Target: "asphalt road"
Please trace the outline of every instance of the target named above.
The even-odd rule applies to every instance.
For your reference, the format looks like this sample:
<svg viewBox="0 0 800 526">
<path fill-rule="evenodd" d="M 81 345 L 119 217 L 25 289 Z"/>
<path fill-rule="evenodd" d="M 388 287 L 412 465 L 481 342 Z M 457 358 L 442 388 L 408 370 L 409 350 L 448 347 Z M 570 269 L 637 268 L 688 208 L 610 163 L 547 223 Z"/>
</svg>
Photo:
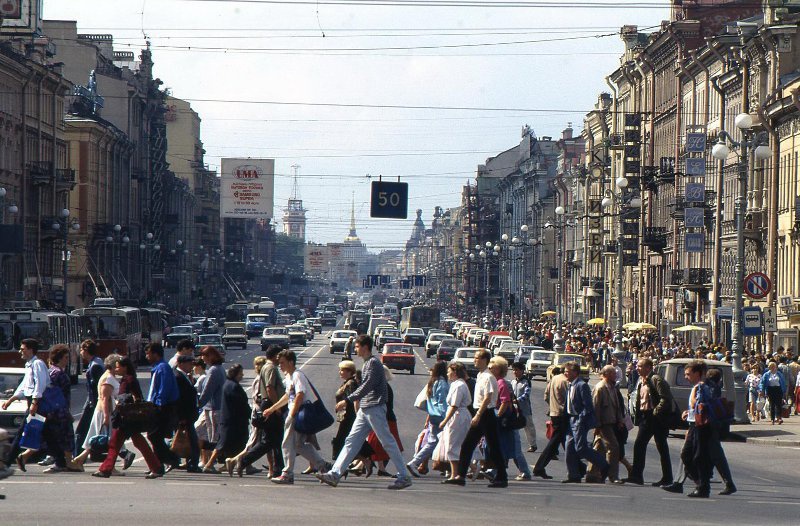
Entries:
<svg viewBox="0 0 800 526">
<path fill-rule="evenodd" d="M 552 481 L 511 482 L 507 490 L 490 490 L 482 480 L 470 483 L 464 488 L 441 485 L 438 473 L 415 480 L 412 487 L 396 493 L 385 489 L 392 479 L 351 477 L 335 488 L 320 485 L 312 476 L 296 475 L 295 486 L 274 486 L 262 474 L 233 479 L 225 475 L 193 474 L 174 471 L 158 481 L 145 480 L 141 454 L 123 478 L 93 479 L 89 474 L 97 465 L 87 463 L 87 473 L 44 475 L 38 465 L 0 482 L 0 493 L 7 496 L 0 504 L 0 524 L 106 524 L 118 521 L 158 524 L 171 523 L 214 524 L 254 524 L 272 520 L 287 524 L 370 524 L 380 521 L 389 524 L 483 524 L 500 520 L 506 523 L 525 521 L 580 524 L 625 523 L 674 524 L 678 520 L 695 524 L 798 524 L 800 500 L 796 469 L 800 448 L 768 448 L 738 443 L 724 445 L 740 492 L 728 497 L 715 496 L 722 486 L 714 483 L 712 499 L 698 501 L 650 487 L 599 485 L 562 485 L 559 481 L 567 475 L 563 459 L 548 466 Z M 413 407 L 414 398 L 426 381 L 428 368 L 417 365 L 416 376 L 401 371 L 394 375 L 395 409 L 407 461 L 425 415 Z M 300 365 L 332 407 L 333 392 L 340 383 L 336 366 L 342 356 L 329 354 L 325 332 L 304 348 L 296 348 Z M 250 385 L 253 358 L 261 352 L 254 339 L 246 351 L 229 351 L 227 363 L 241 362 L 248 370 L 243 385 Z M 535 380 L 534 408 L 540 448 L 544 442 L 544 403 L 540 400 L 545 382 Z M 651 444 L 645 478 L 652 482 L 660 477 L 657 455 Z M 331 455 L 330 441 L 335 429 L 330 428 L 319 435 L 323 456 Z M 76 386 L 73 395 L 74 413 L 79 413 L 85 392 L 84 386 Z M 676 471 L 681 440 L 672 437 L 670 444 Z M 139 371 L 145 388 L 149 375 L 144 367 Z M 417 361 L 431 365 L 419 351 Z M 532 464 L 538 454 L 526 454 Z M 510 467 L 509 476 L 516 476 L 516 468 Z M 633 437 L 627 448 L 630 457 Z"/>
</svg>

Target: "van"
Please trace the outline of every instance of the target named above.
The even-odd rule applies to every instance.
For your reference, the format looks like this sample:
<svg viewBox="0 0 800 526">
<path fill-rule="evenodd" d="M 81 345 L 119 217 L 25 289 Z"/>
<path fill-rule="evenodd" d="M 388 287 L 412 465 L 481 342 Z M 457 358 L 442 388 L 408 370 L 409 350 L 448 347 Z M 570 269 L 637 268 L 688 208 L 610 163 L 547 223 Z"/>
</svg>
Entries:
<svg viewBox="0 0 800 526">
<path fill-rule="evenodd" d="M 375 329 L 380 325 L 387 325 L 396 326 L 393 321 L 383 317 L 378 317 L 373 316 L 370 319 L 368 330 L 369 337 L 375 338 Z"/>
</svg>

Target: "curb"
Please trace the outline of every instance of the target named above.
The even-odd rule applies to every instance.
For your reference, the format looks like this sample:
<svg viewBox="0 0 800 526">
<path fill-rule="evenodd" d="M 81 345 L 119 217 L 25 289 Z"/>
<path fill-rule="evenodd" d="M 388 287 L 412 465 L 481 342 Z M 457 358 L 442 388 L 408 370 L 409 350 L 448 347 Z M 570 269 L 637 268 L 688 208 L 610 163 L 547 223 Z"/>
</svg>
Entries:
<svg viewBox="0 0 800 526">
<path fill-rule="evenodd" d="M 777 438 L 748 437 L 739 433 L 731 432 L 729 437 L 734 439 L 733 441 L 756 445 L 758 446 L 773 447 L 800 447 L 800 439 L 796 438 L 787 439 Z"/>
</svg>

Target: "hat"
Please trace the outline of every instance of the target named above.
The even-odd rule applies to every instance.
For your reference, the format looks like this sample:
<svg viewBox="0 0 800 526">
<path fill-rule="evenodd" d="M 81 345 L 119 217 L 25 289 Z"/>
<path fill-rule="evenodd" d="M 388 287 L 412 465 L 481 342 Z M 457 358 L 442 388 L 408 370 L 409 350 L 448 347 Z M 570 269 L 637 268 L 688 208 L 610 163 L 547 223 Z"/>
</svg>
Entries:
<svg viewBox="0 0 800 526">
<path fill-rule="evenodd" d="M 196 359 L 192 356 L 188 355 L 179 355 L 177 358 L 177 363 L 181 363 L 194 362 L 195 360 Z"/>
</svg>

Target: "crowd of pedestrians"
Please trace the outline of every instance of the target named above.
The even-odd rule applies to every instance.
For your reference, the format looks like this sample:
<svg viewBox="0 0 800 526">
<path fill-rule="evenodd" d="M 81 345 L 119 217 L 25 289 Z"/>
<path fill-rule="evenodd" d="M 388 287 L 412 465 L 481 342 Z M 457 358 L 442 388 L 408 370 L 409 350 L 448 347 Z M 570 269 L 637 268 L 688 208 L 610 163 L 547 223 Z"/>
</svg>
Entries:
<svg viewBox="0 0 800 526">
<path fill-rule="evenodd" d="M 202 347 L 197 358 L 191 341 L 179 342 L 175 356 L 167 363 L 160 343 L 149 344 L 145 354 L 151 366 L 148 394 L 142 394 L 134 365 L 129 359 L 112 353 L 101 361 L 96 344 L 88 339 L 81 347 L 88 396 L 76 428 L 69 412 L 69 382 L 63 370 L 68 350 L 57 346 L 49 352 L 49 369 L 39 357 L 36 340 L 24 340 L 20 351 L 26 362 L 25 376 L 12 399 L 28 399 L 31 414 L 43 413 L 46 418 L 41 451 L 19 448 L 19 434 L 9 458 L 22 470 L 33 454 L 46 452 L 51 458 L 47 472 L 83 471 L 86 462 L 103 460 L 93 476 L 107 478 L 118 474 L 115 460 L 122 458 L 122 472 L 130 467 L 136 455 L 123 446 L 129 438 L 147 463 L 146 478 L 159 478 L 174 469 L 241 476 L 262 471 L 252 465 L 263 457 L 269 479 L 276 484 L 294 484 L 299 457 L 308 462 L 303 474 L 313 474 L 323 483 L 336 487 L 350 474 L 370 476 L 375 466 L 380 474 L 394 476 L 390 489 L 409 488 L 413 478 L 440 471 L 443 484 L 463 486 L 482 477 L 491 488 L 507 488 L 509 462 L 517 468 L 516 480 L 551 479 L 546 469 L 564 451 L 567 473 L 564 483 L 642 484 L 648 443 L 654 441 L 660 459 L 661 478 L 651 485 L 682 493 L 685 478 L 696 482 L 691 497 L 708 497 L 710 473 L 716 466 L 725 482 L 724 495 L 736 491 L 720 441 L 726 422 L 714 411 L 721 396 L 719 385 L 700 360 L 686 366 L 687 381 L 693 386 L 688 407 L 679 409 L 666 382 L 653 372 L 656 359 L 690 353 L 684 343 L 664 351 L 653 336 L 634 335 L 626 344 L 632 368 L 623 372 L 610 352 L 609 332 L 603 329 L 563 327 L 566 350 L 587 356 L 600 381 L 591 389 L 576 361 L 557 367 L 545 388 L 544 401 L 548 413 L 547 442 L 533 466 L 528 465 L 524 452 L 538 452 L 530 383 L 522 366 L 480 349 L 474 356 L 477 378 L 470 378 L 462 363 L 436 362 L 430 370 L 430 378 L 414 404 L 427 415 L 406 463 L 394 408 L 391 374 L 375 355 L 368 335 L 354 341 L 354 351 L 363 362 L 361 370 L 348 358 L 337 364 L 341 385 L 332 395 L 336 426 L 329 457 L 323 453 L 316 434 L 297 423 L 303 407 L 324 398 L 297 366 L 295 353 L 272 346 L 253 363 L 256 374 L 248 393 L 241 384 L 245 372 L 239 363 L 224 367 L 222 356 L 215 347 Z M 752 412 L 764 394 L 774 421 L 781 423 L 781 405 L 795 384 L 787 382 L 794 361 L 784 353 L 770 361 L 762 374 L 756 360 L 748 363 Z M 689 428 L 681 456 L 684 474 L 675 480 L 666 435 L 683 420 Z M 515 327 L 515 338 L 552 348 L 553 327 L 543 323 L 533 328 Z M 624 450 L 632 430 L 637 429 L 629 462 Z M 618 387 L 623 375 L 630 381 L 627 401 Z M 60 391 L 60 403 L 53 403 L 53 390 Z M 706 351 L 726 353 L 722 348 L 702 348 Z"/>
</svg>

